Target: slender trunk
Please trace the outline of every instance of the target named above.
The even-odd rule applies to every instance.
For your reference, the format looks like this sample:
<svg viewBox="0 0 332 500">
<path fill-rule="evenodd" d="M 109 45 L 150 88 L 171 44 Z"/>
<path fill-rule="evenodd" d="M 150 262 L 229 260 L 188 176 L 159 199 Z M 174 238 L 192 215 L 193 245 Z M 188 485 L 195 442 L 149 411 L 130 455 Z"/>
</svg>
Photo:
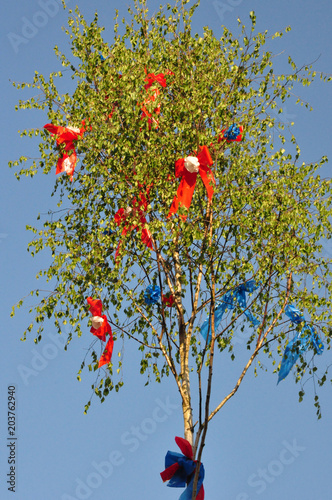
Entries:
<svg viewBox="0 0 332 500">
<path fill-rule="evenodd" d="M 173 241 L 175 245 L 174 257 L 175 271 L 175 279 L 176 289 L 175 297 L 177 309 L 179 332 L 179 348 L 181 372 L 180 376 L 182 391 L 182 406 L 184 425 L 184 437 L 193 445 L 193 419 L 191 403 L 189 367 L 188 361 L 189 351 L 189 347 L 186 336 L 187 333 L 184 318 L 184 311 L 182 305 L 181 296 L 182 286 L 181 284 L 182 272 L 178 250 L 178 236 L 176 236 Z"/>
<path fill-rule="evenodd" d="M 188 353 L 186 339 L 186 333 L 185 326 L 183 323 L 180 327 L 180 356 L 181 368 L 182 390 L 183 388 L 182 406 L 184 425 L 184 437 L 189 441 L 192 446 L 193 443 L 193 419 L 191 403 L 190 382 L 189 372 L 188 357 Z"/>
</svg>

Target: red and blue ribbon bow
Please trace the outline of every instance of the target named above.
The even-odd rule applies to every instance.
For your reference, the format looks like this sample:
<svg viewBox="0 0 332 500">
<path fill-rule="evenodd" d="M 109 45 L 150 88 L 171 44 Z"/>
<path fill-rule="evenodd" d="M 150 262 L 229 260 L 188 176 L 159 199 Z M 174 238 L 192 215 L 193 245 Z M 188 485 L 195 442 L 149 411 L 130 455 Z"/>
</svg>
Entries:
<svg viewBox="0 0 332 500">
<path fill-rule="evenodd" d="M 227 129 L 222 129 L 218 139 L 218 143 L 225 139 L 228 143 L 233 142 L 240 142 L 242 139 L 243 130 L 243 126 L 238 126 L 234 124 Z"/>
<path fill-rule="evenodd" d="M 43 127 L 51 133 L 51 134 L 56 136 L 57 147 L 64 143 L 64 151 L 59 158 L 57 164 L 56 171 L 56 175 L 62 172 L 66 172 L 70 176 L 70 180 L 73 181 L 73 175 L 77 160 L 77 156 L 75 148 L 74 143 L 79 137 L 82 137 L 85 129 L 83 120 L 83 127 L 79 129 L 78 128 L 57 126 L 52 124 L 47 124 Z"/>
<path fill-rule="evenodd" d="M 114 342 L 113 339 L 111 326 L 109 324 L 106 316 L 102 314 L 102 301 L 88 297 L 87 301 L 90 306 L 89 310 L 92 315 L 92 326 L 90 332 L 104 342 L 106 341 L 106 335 L 107 333 L 110 337 L 107 343 L 104 351 L 99 361 L 99 368 L 104 365 L 109 363 L 111 360 Z"/>
<path fill-rule="evenodd" d="M 305 322 L 301 332 L 297 332 L 293 339 L 288 343 L 283 356 L 278 376 L 278 383 L 285 378 L 286 378 L 293 366 L 295 364 L 301 353 L 305 352 L 309 348 L 311 344 L 313 345 L 317 354 L 321 355 L 324 349 L 324 345 L 316 332 L 312 326 L 308 325 L 302 313 L 292 305 L 287 305 L 285 309 L 285 313 L 293 323 L 298 324 Z"/>
<path fill-rule="evenodd" d="M 205 145 L 200 147 L 200 151 L 196 157 L 192 157 L 182 158 L 176 161 L 175 166 L 175 175 L 177 178 L 181 177 L 181 181 L 178 187 L 176 196 L 174 198 L 169 212 L 168 217 L 177 212 L 180 204 L 189 210 L 196 184 L 197 176 L 199 174 L 205 186 L 208 196 L 209 201 L 211 201 L 214 191 L 213 186 L 216 182 L 213 173 L 209 167 L 213 164 L 208 148 Z M 184 215 L 184 220 L 187 218 Z"/>
<path fill-rule="evenodd" d="M 192 500 L 194 477 L 198 462 L 193 460 L 193 452 L 191 444 L 186 440 L 180 437 L 175 437 L 176 442 L 183 454 L 178 453 L 176 452 L 168 451 L 165 458 L 165 470 L 159 474 L 164 482 L 169 480 L 168 487 L 186 487 L 186 489 L 181 495 L 179 500 Z M 205 473 L 203 464 L 199 463 L 199 468 L 200 466 L 197 487 L 197 492 L 196 500 L 204 500 L 204 491 L 203 482 Z"/>
</svg>

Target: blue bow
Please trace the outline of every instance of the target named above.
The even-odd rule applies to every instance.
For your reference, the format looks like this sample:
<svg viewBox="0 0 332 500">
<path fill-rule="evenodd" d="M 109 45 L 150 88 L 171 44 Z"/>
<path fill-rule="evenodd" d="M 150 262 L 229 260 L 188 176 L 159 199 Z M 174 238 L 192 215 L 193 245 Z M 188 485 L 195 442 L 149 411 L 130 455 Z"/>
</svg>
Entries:
<svg viewBox="0 0 332 500">
<path fill-rule="evenodd" d="M 223 298 L 221 303 L 219 303 L 215 309 L 215 329 L 216 331 L 221 321 L 223 315 L 226 309 L 234 309 L 235 306 L 234 303 L 237 299 L 240 309 L 244 310 L 244 313 L 249 320 L 253 323 L 254 327 L 257 327 L 260 323 L 252 314 L 250 310 L 246 310 L 247 306 L 246 301 L 246 292 L 251 293 L 258 288 L 254 280 L 251 280 L 246 283 L 242 284 L 238 286 L 233 290 L 225 294 Z M 208 317 L 201 326 L 200 333 L 208 343 L 210 340 L 210 318 Z"/>
<path fill-rule="evenodd" d="M 285 313 L 293 323 L 298 324 L 305 322 L 301 332 L 297 332 L 292 340 L 288 343 L 283 356 L 278 376 L 278 383 L 287 376 L 299 357 L 301 353 L 306 351 L 312 343 L 317 354 L 321 355 L 324 349 L 324 345 L 312 326 L 307 324 L 302 313 L 292 305 L 287 305 L 285 309 Z"/>
<path fill-rule="evenodd" d="M 236 140 L 236 139 L 240 133 L 240 130 L 238 126 L 234 124 L 233 123 L 224 133 L 224 137 L 229 140 Z"/>
<path fill-rule="evenodd" d="M 149 285 L 146 289 L 144 293 L 144 300 L 147 305 L 151 305 L 156 304 L 159 300 L 161 295 L 161 291 L 158 285 Z"/>
</svg>

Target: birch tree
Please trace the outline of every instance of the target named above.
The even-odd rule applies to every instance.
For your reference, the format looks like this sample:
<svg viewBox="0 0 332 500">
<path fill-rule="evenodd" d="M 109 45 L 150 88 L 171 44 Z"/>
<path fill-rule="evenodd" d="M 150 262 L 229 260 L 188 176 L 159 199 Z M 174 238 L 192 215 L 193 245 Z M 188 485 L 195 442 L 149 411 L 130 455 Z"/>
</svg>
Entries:
<svg viewBox="0 0 332 500">
<path fill-rule="evenodd" d="M 141 354 L 140 374 L 159 383 L 165 375 L 173 378 L 182 405 L 183 435 L 193 448 L 193 459 L 201 463 L 209 423 L 236 393 L 246 374 L 270 357 L 277 377 L 282 355 L 288 371 L 299 384 L 300 400 L 304 395 L 302 380 L 311 376 L 321 385 L 326 381 L 327 371 L 319 374 L 315 365 L 315 355 L 330 347 L 331 309 L 330 261 L 321 256 L 322 240 L 331 237 L 331 180 L 320 178 L 319 169 L 328 160 L 324 157 L 316 164 L 306 164 L 300 157 L 300 148 L 289 126 L 277 120 L 285 100 L 293 98 L 293 87 L 309 86 L 316 74 L 310 66 L 300 68 L 289 58 L 289 72 L 277 75 L 273 67 L 273 53 L 265 47 L 286 33 L 256 33 L 254 12 L 250 13 L 249 29 L 239 21 L 239 33 L 234 37 L 225 26 L 219 40 L 207 26 L 202 37 L 192 31 L 191 21 L 199 2 L 189 8 L 185 0 L 163 7 L 151 17 L 144 0 L 137 0 L 124 21 L 114 17 L 114 40 L 104 41 L 97 14 L 89 25 L 77 9 L 69 12 L 67 34 L 71 41 L 72 55 L 65 55 L 55 48 L 61 67 L 47 78 L 37 72 L 32 83 L 15 85 L 33 89 L 38 95 L 18 105 L 20 109 L 33 108 L 41 110 L 41 128 L 22 132 L 26 136 L 40 135 L 40 159 L 32 162 L 26 157 L 13 162 L 18 178 L 43 173 L 55 177 L 53 196 L 58 205 L 35 227 L 28 227 L 35 235 L 28 248 L 33 256 L 46 249 L 52 250 L 52 264 L 38 275 L 50 283 L 50 293 L 35 290 L 36 306 L 30 310 L 34 318 L 23 335 L 24 340 L 35 331 L 35 343 L 42 340 L 44 322 L 51 317 L 62 336 L 66 324 L 70 326 L 66 349 L 75 335 L 89 350 L 78 372 L 78 380 L 86 370 L 98 373 L 92 391 L 102 402 L 123 385 L 121 371 L 128 369 L 117 354 L 123 341 L 135 343 Z M 236 364 L 238 345 L 233 341 L 240 330 L 246 331 L 247 363 L 238 367 L 238 380 L 229 380 L 229 393 L 219 395 L 220 403 L 214 408 L 210 402 L 215 358 L 231 358 Z M 73 92 L 62 94 L 58 89 L 61 78 L 74 88 Z M 189 498 L 197 498 L 199 466 Z M 198 380 L 197 391 L 191 391 L 193 379 Z M 320 417 L 318 394 L 315 403 Z M 288 357 L 283 354 L 288 344 Z"/>
</svg>

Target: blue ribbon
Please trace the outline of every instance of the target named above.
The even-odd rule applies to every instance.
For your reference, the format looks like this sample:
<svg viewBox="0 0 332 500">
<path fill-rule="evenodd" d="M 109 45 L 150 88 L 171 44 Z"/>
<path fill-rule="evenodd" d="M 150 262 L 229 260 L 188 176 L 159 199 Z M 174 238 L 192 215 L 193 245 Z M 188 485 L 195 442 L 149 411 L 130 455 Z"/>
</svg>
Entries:
<svg viewBox="0 0 332 500">
<path fill-rule="evenodd" d="M 224 136 L 226 139 L 234 141 L 238 136 L 240 134 L 240 130 L 238 126 L 234 124 L 233 124 L 224 132 Z"/>
<path fill-rule="evenodd" d="M 146 289 L 144 293 L 144 300 L 147 305 L 151 305 L 156 304 L 159 300 L 161 295 L 161 291 L 158 285 L 149 285 Z"/>
<path fill-rule="evenodd" d="M 318 355 L 321 355 L 324 349 L 324 346 L 320 338 L 312 326 L 308 325 L 302 313 L 292 305 L 287 305 L 285 309 L 285 313 L 293 323 L 298 324 L 305 322 L 301 332 L 297 332 L 292 340 L 288 344 L 284 352 L 278 376 L 278 383 L 287 376 L 299 357 L 301 353 L 306 351 L 310 347 L 311 343 L 314 345 L 315 350 Z"/>
<path fill-rule="evenodd" d="M 215 309 L 215 316 L 214 320 L 215 324 L 215 329 L 216 331 L 222 319 L 224 312 L 228 309 L 234 309 L 235 305 L 235 301 L 237 301 L 240 307 L 244 312 L 248 320 L 252 322 L 254 327 L 256 327 L 261 323 L 253 315 L 250 310 L 246 310 L 247 306 L 246 301 L 246 292 L 251 293 L 258 288 L 259 285 L 256 285 L 255 280 L 251 280 L 246 283 L 242 284 L 238 286 L 233 290 L 228 292 L 224 295 L 222 300 Z M 210 340 L 210 318 L 208 317 L 201 326 L 200 333 L 208 343 Z"/>
</svg>

